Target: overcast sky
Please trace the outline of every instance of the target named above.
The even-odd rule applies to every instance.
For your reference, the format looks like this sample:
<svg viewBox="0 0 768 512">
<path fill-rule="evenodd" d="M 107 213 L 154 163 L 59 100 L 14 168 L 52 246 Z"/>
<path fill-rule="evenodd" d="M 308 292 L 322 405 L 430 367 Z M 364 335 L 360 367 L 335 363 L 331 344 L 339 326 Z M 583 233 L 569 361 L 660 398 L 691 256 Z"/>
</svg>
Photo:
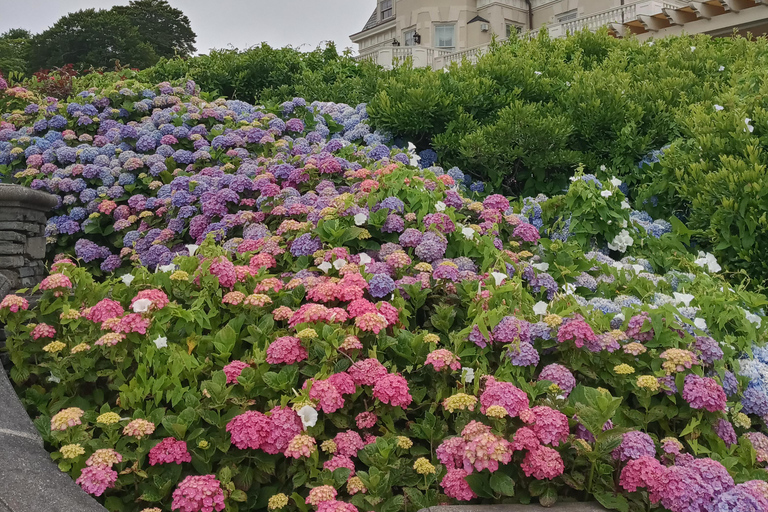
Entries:
<svg viewBox="0 0 768 512">
<path fill-rule="evenodd" d="M 334 40 L 340 51 L 347 47 L 355 47 L 347 36 L 361 30 L 376 5 L 374 0 L 170 0 L 170 4 L 182 10 L 190 19 L 193 31 L 197 34 L 196 46 L 199 53 L 206 53 L 212 48 L 225 48 L 231 45 L 241 49 L 264 42 L 276 47 L 290 45 L 297 47 L 304 45 L 303 50 L 312 49 L 323 41 Z M 49 27 L 64 14 L 87 8 L 109 8 L 114 5 L 127 5 L 129 1 L 89 0 L 0 0 L 0 33 L 12 28 L 24 28 L 34 33 L 40 32 Z"/>
</svg>

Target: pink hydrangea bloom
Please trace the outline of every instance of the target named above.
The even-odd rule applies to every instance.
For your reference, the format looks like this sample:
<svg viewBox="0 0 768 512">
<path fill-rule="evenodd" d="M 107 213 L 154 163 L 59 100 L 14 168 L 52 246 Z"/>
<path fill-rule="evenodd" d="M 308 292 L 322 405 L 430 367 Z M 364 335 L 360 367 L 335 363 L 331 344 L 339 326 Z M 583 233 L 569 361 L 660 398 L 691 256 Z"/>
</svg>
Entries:
<svg viewBox="0 0 768 512">
<path fill-rule="evenodd" d="M 191 454 L 188 452 L 186 442 L 178 440 L 169 436 L 153 447 L 149 452 L 149 463 L 153 466 L 157 464 L 173 463 L 180 464 L 184 462 L 191 462 Z"/>
<path fill-rule="evenodd" d="M 450 351 L 446 349 L 438 349 L 429 353 L 426 359 L 425 365 L 432 365 L 435 371 L 439 371 L 447 367 L 454 371 L 460 370 L 461 366 L 458 356 L 455 355 Z"/>
<path fill-rule="evenodd" d="M 101 465 L 95 465 L 93 466 L 88 466 L 82 469 L 81 475 L 77 478 L 76 483 L 86 492 L 94 496 L 101 496 L 107 488 L 113 488 L 119 474 L 109 467 Z"/>
<path fill-rule="evenodd" d="M 359 413 L 356 417 L 356 424 L 359 429 L 368 429 L 374 427 L 377 421 L 377 417 L 375 413 L 369 412 L 365 412 Z"/>
<path fill-rule="evenodd" d="M 259 449 L 262 443 L 266 442 L 269 437 L 272 426 L 268 417 L 261 413 L 256 411 L 248 411 L 235 417 L 226 425 L 226 431 L 230 433 L 233 445 L 240 449 Z"/>
<path fill-rule="evenodd" d="M 144 419 L 139 418 L 131 421 L 124 427 L 123 434 L 127 436 L 135 437 L 139 439 L 151 435 L 154 431 L 156 427 L 154 423 Z"/>
<path fill-rule="evenodd" d="M 330 375 L 327 379 L 342 395 L 354 394 L 356 391 L 356 385 L 354 381 L 348 373 L 341 372 Z"/>
<path fill-rule="evenodd" d="M 690 374 L 685 377 L 685 382 L 683 392 L 683 397 L 693 409 L 705 409 L 711 412 L 725 411 L 727 398 L 722 386 L 713 379 L 708 377 L 700 377 L 694 374 Z"/>
<path fill-rule="evenodd" d="M 521 466 L 526 476 L 533 476 L 536 480 L 552 479 L 562 474 L 564 470 L 564 463 L 559 453 L 552 448 L 545 446 L 540 446 L 538 449 L 527 452 Z"/>
<path fill-rule="evenodd" d="M 509 209 L 510 205 L 509 200 L 504 196 L 500 194 L 492 194 L 486 198 L 483 202 L 484 208 L 489 209 L 499 210 L 503 212 Z"/>
<path fill-rule="evenodd" d="M 70 280 L 66 275 L 60 273 L 56 273 L 48 276 L 40 283 L 40 290 L 54 290 L 62 288 L 65 289 L 72 289 L 72 284 Z"/>
<path fill-rule="evenodd" d="M 261 449 L 267 453 L 274 454 L 282 452 L 293 438 L 302 432 L 303 428 L 302 422 L 298 414 L 292 408 L 277 406 L 272 409 L 268 417 L 269 421 L 269 434 L 266 439 L 261 445 Z"/>
<path fill-rule="evenodd" d="M 131 308 L 135 302 L 141 299 L 147 299 L 151 301 L 152 305 L 151 307 L 158 310 L 163 308 L 170 302 L 165 292 L 158 289 L 148 289 L 139 291 L 135 297 L 131 301 Z"/>
<path fill-rule="evenodd" d="M 512 445 L 512 449 L 516 451 L 525 449 L 526 450 L 532 451 L 536 449 L 541 445 L 541 441 L 533 430 L 528 427 L 520 427 L 515 433 Z"/>
<path fill-rule="evenodd" d="M 441 481 L 440 485 L 443 489 L 443 492 L 449 497 L 461 501 L 468 501 L 477 497 L 465 479 L 468 473 L 462 469 L 449 469 L 447 473 Z"/>
<path fill-rule="evenodd" d="M 585 343 L 594 344 L 598 342 L 598 338 L 589 324 L 587 324 L 581 316 L 577 314 L 571 319 L 565 321 L 558 331 L 557 336 L 557 341 L 561 343 L 566 341 L 573 340 L 574 344 L 577 348 L 583 347 Z"/>
<path fill-rule="evenodd" d="M 510 383 L 497 381 L 494 377 L 490 377 L 486 380 L 485 389 L 480 397 L 481 409 L 481 413 L 485 414 L 488 408 L 494 405 L 501 406 L 506 410 L 510 417 L 516 417 L 524 410 L 528 409 L 529 403 L 528 397 L 526 393 Z"/>
<path fill-rule="evenodd" d="M 284 456 L 291 458 L 299 459 L 303 457 L 306 458 L 310 457 L 312 453 L 316 448 L 316 440 L 310 436 L 301 434 L 297 434 L 288 444 L 284 451 Z"/>
<path fill-rule="evenodd" d="M 223 370 L 226 376 L 226 380 L 227 384 L 235 384 L 243 369 L 249 367 L 249 364 L 239 360 L 235 360 L 224 366 Z"/>
<path fill-rule="evenodd" d="M 133 332 L 145 335 L 152 321 L 148 318 L 144 318 L 140 313 L 129 313 L 129 314 L 121 318 L 119 322 L 114 328 L 115 332 L 123 333 L 127 334 Z"/>
<path fill-rule="evenodd" d="M 351 458 L 345 456 L 339 455 L 335 455 L 329 460 L 323 463 L 323 467 L 324 469 L 332 472 L 339 468 L 347 468 L 351 471 L 349 476 L 354 476 L 355 472 L 354 464 Z"/>
<path fill-rule="evenodd" d="M 663 472 L 665 468 L 658 460 L 651 456 L 643 456 L 637 459 L 629 460 L 621 472 L 619 485 L 626 491 L 633 492 L 640 488 L 650 488 L 654 486 L 657 476 Z"/>
<path fill-rule="evenodd" d="M 399 317 L 399 310 L 388 302 L 386 301 L 379 301 L 376 305 L 380 314 L 384 316 L 389 326 L 397 324 Z"/>
<path fill-rule="evenodd" d="M 0 303 L 0 310 L 4 309 L 8 309 L 12 312 L 16 313 L 20 310 L 28 310 L 29 306 L 27 299 L 13 294 L 9 294 L 4 297 Z"/>
<path fill-rule="evenodd" d="M 173 493 L 172 510 L 178 510 L 181 512 L 205 512 L 222 511 L 225 507 L 223 491 L 219 482 L 214 475 L 189 475 L 177 487 Z"/>
<path fill-rule="evenodd" d="M 347 309 L 348 314 L 351 318 L 355 318 L 363 315 L 367 313 L 377 313 L 378 311 L 374 303 L 371 302 L 366 299 L 354 299 L 348 304 Z"/>
<path fill-rule="evenodd" d="M 358 512 L 357 507 L 350 503 L 334 500 L 327 501 L 323 501 L 318 505 L 317 512 Z"/>
<path fill-rule="evenodd" d="M 237 273 L 235 269 L 235 265 L 224 256 L 220 256 L 213 261 L 210 266 L 209 269 L 210 274 L 217 276 L 221 287 L 231 289 L 237 282 Z"/>
<path fill-rule="evenodd" d="M 463 468 L 463 462 L 466 445 L 466 442 L 463 437 L 453 437 L 444 440 L 438 447 L 436 450 L 436 455 L 439 461 L 446 466 L 448 470 L 459 468 Z"/>
<path fill-rule="evenodd" d="M 365 313 L 355 318 L 355 326 L 366 332 L 372 332 L 375 334 L 379 334 L 379 332 L 387 327 L 388 323 L 386 317 L 380 313 Z"/>
<path fill-rule="evenodd" d="M 313 382 L 309 392 L 310 399 L 318 401 L 320 409 L 325 413 L 333 413 L 344 406 L 344 399 L 338 389 L 328 380 L 317 380 Z"/>
<path fill-rule="evenodd" d="M 308 358 L 308 353 L 307 349 L 303 347 L 299 338 L 291 336 L 284 336 L 276 339 L 271 343 L 267 349 L 267 354 L 266 361 L 270 364 L 293 364 L 304 360 Z"/>
<path fill-rule="evenodd" d="M 235 305 L 235 306 L 241 304 L 245 300 L 246 296 L 243 292 L 237 291 L 233 291 L 225 294 L 222 299 L 222 303 L 226 304 Z"/>
<path fill-rule="evenodd" d="M 31 337 L 35 340 L 42 338 L 54 338 L 56 334 L 56 330 L 54 327 L 44 323 L 39 323 L 41 324 L 37 324 L 31 332 Z"/>
<path fill-rule="evenodd" d="M 323 485 L 311 489 L 305 501 L 305 504 L 317 506 L 323 502 L 335 500 L 337 493 L 336 489 L 332 486 L 328 485 Z"/>
<path fill-rule="evenodd" d="M 357 456 L 357 452 L 365 446 L 360 435 L 356 432 L 352 430 L 346 430 L 348 431 L 338 433 L 334 438 L 337 448 L 336 454 L 342 456 L 353 457 Z"/>
<path fill-rule="evenodd" d="M 516 226 L 513 232 L 513 237 L 521 239 L 526 242 L 531 242 L 536 243 L 540 239 L 540 235 L 538 229 L 534 226 L 526 222 L 522 222 Z"/>
<path fill-rule="evenodd" d="M 363 385 L 372 386 L 380 379 L 385 376 L 388 372 L 381 362 L 374 358 L 370 358 L 364 360 L 355 362 L 347 371 L 357 385 Z"/>
<path fill-rule="evenodd" d="M 399 374 L 387 374 L 376 381 L 373 390 L 373 396 L 378 399 L 383 403 L 401 407 L 405 410 L 412 401 L 407 381 Z"/>
<path fill-rule="evenodd" d="M 546 406 L 535 406 L 520 417 L 533 428 L 532 429 L 542 444 L 549 444 L 556 446 L 567 439 L 569 432 L 568 420 L 565 414 Z"/>
<path fill-rule="evenodd" d="M 124 313 L 124 310 L 121 304 L 117 301 L 107 298 L 100 300 L 95 306 L 91 307 L 85 317 L 89 320 L 96 323 L 101 323 L 109 319 L 114 318 L 122 317 Z"/>
<path fill-rule="evenodd" d="M 502 438 L 491 433 L 486 433 L 476 436 L 466 443 L 463 461 L 463 468 L 468 474 L 474 470 L 479 471 L 487 469 L 492 473 L 498 470 L 499 462 L 506 465 L 510 462 L 512 455 L 512 448 L 511 443 Z"/>
</svg>

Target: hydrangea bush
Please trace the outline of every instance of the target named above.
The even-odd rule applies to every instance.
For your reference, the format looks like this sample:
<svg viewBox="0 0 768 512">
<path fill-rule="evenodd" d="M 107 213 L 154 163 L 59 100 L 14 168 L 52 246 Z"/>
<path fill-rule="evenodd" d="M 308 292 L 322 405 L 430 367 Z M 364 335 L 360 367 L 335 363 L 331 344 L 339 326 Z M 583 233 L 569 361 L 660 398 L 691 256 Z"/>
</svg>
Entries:
<svg viewBox="0 0 768 512">
<path fill-rule="evenodd" d="M 0 158 L 7 174 L 63 197 L 49 233 L 64 253 L 55 257 L 34 308 L 22 296 L 10 295 L 0 302 L 0 318 L 6 323 L 13 381 L 60 469 L 113 511 L 253 510 L 410 512 L 433 505 L 466 501 L 552 504 L 559 500 L 597 500 L 609 509 L 641 511 L 656 506 L 676 512 L 766 509 L 768 439 L 757 427 L 768 412 L 765 388 L 748 383 L 763 362 L 744 355 L 764 343 L 763 296 L 727 286 L 711 260 L 681 251 L 655 267 L 642 251 L 674 248 L 673 233 L 655 234 L 624 209 L 620 185 L 605 177 L 578 176 L 564 197 L 513 199 L 464 187 L 459 169 L 416 168 L 416 156 L 385 145 L 386 137 L 366 132 L 363 107 L 291 101 L 274 112 L 240 102 L 205 99 L 190 82 L 180 89 L 162 83 L 158 90 L 85 92 L 74 102 L 7 117 L 0 131 Z M 618 245 L 616 227 L 578 228 L 591 213 L 576 198 L 594 193 L 605 200 L 595 206 L 603 219 L 614 219 L 634 242 Z M 562 226 L 570 208 L 574 237 Z"/>
</svg>

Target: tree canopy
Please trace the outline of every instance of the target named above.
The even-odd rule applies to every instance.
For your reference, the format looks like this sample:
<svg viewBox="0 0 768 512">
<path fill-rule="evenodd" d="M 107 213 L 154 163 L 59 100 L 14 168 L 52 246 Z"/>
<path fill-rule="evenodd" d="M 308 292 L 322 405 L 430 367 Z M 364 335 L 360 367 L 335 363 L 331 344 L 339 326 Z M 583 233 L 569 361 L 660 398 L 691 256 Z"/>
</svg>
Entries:
<svg viewBox="0 0 768 512">
<path fill-rule="evenodd" d="M 133 0 L 126 6 L 116 6 L 108 10 L 87 9 L 68 14 L 59 19 L 54 25 L 30 40 L 28 70 L 49 69 L 71 63 L 78 69 L 112 67 L 117 63 L 143 69 L 154 64 L 161 58 L 170 58 L 176 56 L 187 57 L 195 51 L 194 43 L 196 39 L 188 18 L 182 11 L 173 7 L 165 0 Z"/>
</svg>

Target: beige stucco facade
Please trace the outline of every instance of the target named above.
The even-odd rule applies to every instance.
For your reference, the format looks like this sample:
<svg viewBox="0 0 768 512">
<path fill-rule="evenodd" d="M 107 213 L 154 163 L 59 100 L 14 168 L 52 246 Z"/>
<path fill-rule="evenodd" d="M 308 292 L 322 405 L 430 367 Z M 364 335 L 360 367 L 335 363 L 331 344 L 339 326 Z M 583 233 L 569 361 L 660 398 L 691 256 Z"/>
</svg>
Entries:
<svg viewBox="0 0 768 512">
<path fill-rule="evenodd" d="M 429 66 L 439 68 L 452 62 L 475 58 L 487 49 L 493 37 L 505 40 L 511 29 L 532 35 L 545 26 L 552 37 L 562 37 L 568 33 L 586 28 L 594 30 L 607 25 L 616 37 L 634 34 L 641 39 L 686 33 L 707 33 L 716 36 L 728 35 L 734 31 L 759 35 L 768 32 L 768 0 L 458 0 L 358 0 L 370 1 L 375 10 L 363 29 L 349 37 L 358 45 L 359 58 L 370 59 L 388 67 L 397 59 L 412 58 L 414 66 Z M 415 34 L 420 35 L 420 42 L 414 39 Z"/>
</svg>

